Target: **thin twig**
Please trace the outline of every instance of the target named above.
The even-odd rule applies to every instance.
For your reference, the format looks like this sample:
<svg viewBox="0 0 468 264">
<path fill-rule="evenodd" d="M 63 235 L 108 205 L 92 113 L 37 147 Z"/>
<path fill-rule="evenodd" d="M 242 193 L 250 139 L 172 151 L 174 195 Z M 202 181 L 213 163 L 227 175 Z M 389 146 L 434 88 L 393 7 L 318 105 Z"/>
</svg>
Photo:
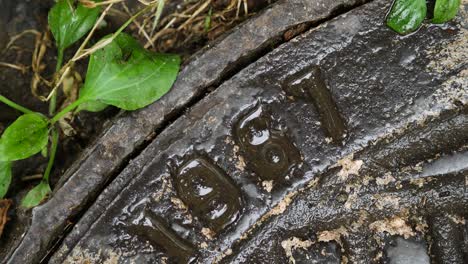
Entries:
<svg viewBox="0 0 468 264">
<path fill-rule="evenodd" d="M 95 8 L 98 6 L 106 5 L 111 4 L 113 4 L 125 1 L 126 0 L 108 0 L 100 2 L 96 2 L 91 0 L 79 0 L 80 3 L 84 6 L 88 8 Z"/>
<path fill-rule="evenodd" d="M 42 179 L 43 175 L 41 174 L 36 174 L 34 175 L 33 175 L 21 177 L 21 181 L 26 181 L 35 180 Z"/>
<path fill-rule="evenodd" d="M 110 38 L 104 39 L 103 39 L 90 48 L 86 50 L 82 50 L 84 51 L 83 53 L 78 55 L 78 56 L 75 54 L 71 61 L 75 62 L 76 61 L 93 53 L 98 50 L 103 48 L 112 42 L 123 30 L 139 16 L 151 8 L 153 6 L 147 6 L 128 19 L 117 31 L 112 34 Z"/>
<path fill-rule="evenodd" d="M 243 0 L 244 8 L 244 12 L 245 14 L 243 15 L 248 15 L 249 10 L 248 9 L 248 4 L 247 0 Z"/>
<path fill-rule="evenodd" d="M 70 71 L 71 67 L 69 66 L 67 66 L 64 70 L 62 74 L 61 74 L 59 79 L 54 87 L 52 91 L 48 96 L 46 99 L 46 101 L 50 100 L 54 93 L 54 91 L 56 91 L 63 81 Z"/>
<path fill-rule="evenodd" d="M 237 0 L 237 8 L 236 15 L 236 19 L 239 17 L 240 11 L 242 0 Z"/>
<path fill-rule="evenodd" d="M 158 0 L 158 4 L 155 15 L 154 21 L 151 32 L 151 35 L 153 35 L 156 28 L 160 19 L 161 15 L 165 5 L 165 0 Z"/>
<path fill-rule="evenodd" d="M 11 68 L 22 72 L 23 74 L 26 73 L 28 66 L 23 65 L 19 64 L 13 64 L 5 62 L 0 62 L 0 66 L 5 67 Z"/>
<path fill-rule="evenodd" d="M 6 47 L 6 51 L 7 50 L 19 39 L 27 34 L 31 34 L 38 35 L 41 33 L 34 29 L 28 29 L 30 30 L 26 30 L 10 38 L 10 40 L 7 45 Z"/>
<path fill-rule="evenodd" d="M 180 26 L 179 25 L 178 30 L 180 30 L 184 28 L 199 14 L 206 8 L 208 7 L 211 2 L 211 0 L 208 0 L 195 11 L 190 18 L 186 21 Z"/>
<path fill-rule="evenodd" d="M 43 69 L 42 65 L 42 61 L 45 55 L 47 49 L 47 45 L 49 42 L 49 32 L 47 31 L 44 33 L 36 36 L 35 48 L 32 57 L 31 65 L 33 76 L 31 82 L 31 91 L 33 95 L 43 101 L 45 98 L 37 93 L 38 86 L 43 79 L 40 74 Z"/>
<path fill-rule="evenodd" d="M 161 35 L 162 35 L 175 23 L 176 19 L 177 18 L 173 18 L 164 28 L 160 30 L 153 36 L 151 40 L 153 44 Z M 148 43 L 143 47 L 148 48 L 149 48 L 149 43 Z M 175 32 L 175 29 L 174 30 Z"/>
<path fill-rule="evenodd" d="M 147 32 L 145 30 L 143 26 L 135 19 L 133 22 L 139 30 L 140 33 L 141 31 L 143 35 L 153 48 L 154 46 L 154 44 L 151 39 Z M 125 11 L 129 17 L 131 17 L 131 13 L 128 7 L 124 1 L 122 4 L 122 5 Z"/>
<path fill-rule="evenodd" d="M 142 4 L 147 6 L 152 4 L 154 2 L 147 2 L 142 0 L 138 0 L 138 2 L 140 2 Z"/>
<path fill-rule="evenodd" d="M 75 53 L 75 54 L 71 60 L 71 61 L 75 61 L 77 60 L 76 58 L 80 56 L 80 54 L 91 38 L 98 26 L 103 20 L 104 18 L 107 14 L 110 9 L 113 5 L 113 3 L 111 3 L 111 4 L 107 6 L 101 14 L 101 15 L 98 19 L 89 33 L 78 49 Z"/>
</svg>

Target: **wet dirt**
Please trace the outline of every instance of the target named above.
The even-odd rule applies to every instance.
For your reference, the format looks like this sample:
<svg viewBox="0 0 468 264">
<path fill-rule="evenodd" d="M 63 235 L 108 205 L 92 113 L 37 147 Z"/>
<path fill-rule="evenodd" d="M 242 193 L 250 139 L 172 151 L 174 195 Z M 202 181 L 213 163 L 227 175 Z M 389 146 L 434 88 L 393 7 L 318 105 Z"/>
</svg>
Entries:
<svg viewBox="0 0 468 264">
<path fill-rule="evenodd" d="M 416 247 L 414 259 L 427 264 L 428 257 L 448 262 L 451 256 L 442 252 L 454 250 L 466 260 L 465 217 L 467 210 L 466 181 L 467 167 L 463 166 L 452 172 L 421 174 L 423 169 L 452 155 L 466 153 L 468 138 L 466 59 L 455 60 L 436 71 L 431 66 L 440 63 L 440 51 L 460 42 L 465 43 L 464 13 L 453 22 L 443 27 L 425 26 L 416 34 L 401 38 L 381 23 L 390 3 L 386 1 L 373 1 L 321 25 L 270 52 L 225 82 L 170 125 L 117 176 L 80 220 L 51 259 L 50 263 L 60 263 L 85 251 L 99 257 L 101 252 L 117 252 L 119 263 L 162 263 L 182 246 L 172 243 L 170 248 L 163 248 L 150 238 L 129 232 L 128 228 L 149 212 L 162 218 L 164 225 L 169 226 L 179 239 L 192 245 L 197 251 L 186 251 L 199 263 L 286 263 L 307 258 L 356 263 L 395 262 L 407 253 L 403 248 Z M 241 207 L 240 216 L 233 221 L 224 221 L 216 231 L 206 229 L 212 221 L 197 214 L 198 194 L 206 192 L 215 185 L 208 179 L 227 178 L 240 189 L 242 203 L 233 203 L 232 207 Z M 301 80 L 304 75 L 317 73 L 314 67 L 320 67 L 322 81 L 304 84 L 306 89 L 320 89 L 314 95 L 319 101 L 298 99 L 295 93 L 292 98 L 285 92 L 285 86 L 290 86 L 292 76 Z M 180 193 L 180 182 L 168 164 L 173 158 L 192 161 L 195 152 L 195 170 L 188 170 L 193 177 L 190 194 Z M 268 192 L 262 183 L 266 180 L 283 180 L 292 163 L 297 167 L 297 177 L 290 177 L 288 184 L 278 185 Z M 431 229 L 439 230 L 441 237 L 453 231 L 464 235 L 454 239 L 457 246 L 438 243 Z M 447 222 L 451 214 L 459 223 L 444 233 L 441 225 L 432 219 L 441 213 Z M 347 138 L 340 145 L 330 141 L 333 131 L 343 131 L 336 134 L 337 139 Z M 275 167 L 274 163 L 266 168 L 262 163 L 284 160 L 286 165 Z M 273 152 L 262 152 L 272 140 L 278 148 Z M 452 50 L 444 55 L 454 58 L 464 55 Z M 189 163 L 181 162 L 175 171 L 187 169 Z M 283 159 L 276 159 L 283 153 L 294 153 Z M 204 159 L 203 174 L 199 173 L 200 161 Z M 234 188 L 226 184 L 227 193 L 234 193 Z M 252 155 L 248 153 L 277 153 L 273 155 Z M 219 197 L 214 196 L 221 205 L 224 201 Z M 388 244 L 396 245 L 397 253 Z M 388 242 L 395 236 L 396 242 Z"/>
</svg>

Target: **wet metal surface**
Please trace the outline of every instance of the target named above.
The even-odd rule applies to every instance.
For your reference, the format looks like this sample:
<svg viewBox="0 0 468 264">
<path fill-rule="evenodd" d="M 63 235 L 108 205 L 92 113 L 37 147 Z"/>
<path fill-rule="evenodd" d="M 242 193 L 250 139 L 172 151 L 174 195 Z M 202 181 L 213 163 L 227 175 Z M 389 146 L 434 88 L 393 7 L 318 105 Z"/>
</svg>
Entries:
<svg viewBox="0 0 468 264">
<path fill-rule="evenodd" d="M 250 170 L 263 181 L 268 181 L 272 180 L 277 183 L 285 183 L 293 177 L 293 172 L 301 162 L 301 156 L 297 149 L 287 136 L 287 128 L 283 127 L 279 124 L 273 124 L 278 122 L 272 118 L 271 112 L 267 110 L 267 105 L 260 102 L 253 108 L 241 115 L 234 127 L 233 135 L 236 143 L 239 146 L 241 154 L 246 163 L 246 168 Z"/>
<path fill-rule="evenodd" d="M 286 93 L 289 90 L 299 91 L 298 97 L 302 97 L 312 101 L 318 113 L 322 128 L 327 136 L 331 137 L 331 139 L 337 143 L 341 143 L 346 136 L 346 125 L 344 119 L 340 113 L 331 93 L 327 87 L 322 73 L 319 67 L 315 66 L 310 68 L 306 68 L 303 70 L 290 77 L 290 82 L 286 84 Z"/>
<path fill-rule="evenodd" d="M 19 245 L 10 257 L 10 263 L 32 263 L 39 261 L 52 245 L 56 239 L 60 237 L 71 220 L 88 207 L 108 182 L 126 166 L 129 160 L 134 157 L 165 127 L 181 114 L 183 109 L 199 100 L 210 86 L 217 86 L 234 73 L 257 59 L 283 41 L 283 37 L 288 40 L 309 26 L 319 23 L 365 1 L 359 0 L 320 1 L 293 0 L 279 2 L 235 29 L 220 41 L 211 45 L 194 56 L 182 70 L 172 90 L 158 102 L 142 110 L 118 116 L 91 147 L 87 149 L 62 178 L 50 200 L 33 210 L 31 223 L 21 240 L 13 243 Z M 201 136 L 210 136 L 207 130 Z M 135 172 L 143 168 L 137 168 Z"/>
<path fill-rule="evenodd" d="M 130 234 L 136 235 L 147 241 L 152 245 L 159 248 L 166 253 L 168 257 L 170 257 L 172 261 L 179 263 L 187 263 L 192 261 L 195 257 L 196 249 L 188 242 L 182 238 L 170 228 L 162 217 L 155 215 L 150 211 L 145 211 L 143 218 L 136 222 L 129 225 L 128 230 Z"/>
<path fill-rule="evenodd" d="M 173 181 L 178 196 L 189 209 L 193 215 L 207 222 L 209 228 L 215 232 L 219 232 L 229 225 L 237 220 L 242 209 L 242 199 L 240 191 L 236 185 L 224 171 L 212 162 L 205 158 L 199 156 L 188 160 L 177 169 L 173 168 Z"/>
<path fill-rule="evenodd" d="M 422 174 L 423 168 L 467 151 L 468 135 L 468 107 L 466 57 L 459 47 L 466 47 L 466 30 L 461 23 L 467 19 L 464 12 L 452 23 L 443 27 L 425 26 L 416 34 L 401 38 L 381 23 L 390 2 L 381 0 L 362 6 L 319 26 L 279 47 L 238 73 L 195 105 L 166 129 L 118 175 L 76 225 L 52 258 L 51 263 L 93 260 L 114 260 L 120 263 L 161 263 L 167 260 L 182 263 L 191 259 L 199 263 L 287 263 L 293 259 L 305 261 L 309 258 L 346 261 L 353 263 L 377 263 L 386 259 L 394 264 L 405 254 L 410 238 L 418 237 L 418 256 L 410 256 L 425 263 L 427 257 L 447 259 L 446 252 L 454 251 L 466 260 L 466 250 L 427 239 L 433 228 L 440 238 L 452 233 L 453 227 L 442 228 L 440 221 L 430 220 L 437 214 L 447 214 L 458 230 L 464 227 L 467 210 L 466 181 L 468 170 L 466 164 L 455 171 Z M 299 98 L 300 92 L 287 92 L 296 79 L 309 98 Z M 397 249 L 391 249 L 386 241 L 395 236 Z M 460 236 L 455 242 L 466 247 L 466 239 Z M 162 245 L 153 238 L 158 236 L 169 242 Z M 315 80 L 303 80 L 309 70 Z M 318 249 L 326 255 L 314 257 Z M 435 251 L 427 251 L 430 242 Z"/>
</svg>

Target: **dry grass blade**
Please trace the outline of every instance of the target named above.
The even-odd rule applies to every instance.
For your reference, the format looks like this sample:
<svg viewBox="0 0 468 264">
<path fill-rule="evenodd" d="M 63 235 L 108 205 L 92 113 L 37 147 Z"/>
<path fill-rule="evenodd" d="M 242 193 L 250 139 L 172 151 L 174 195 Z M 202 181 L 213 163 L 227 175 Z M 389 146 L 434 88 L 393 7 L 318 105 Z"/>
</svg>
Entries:
<svg viewBox="0 0 468 264">
<path fill-rule="evenodd" d="M 5 50 L 7 50 L 19 39 L 28 34 L 30 34 L 37 35 L 35 36 L 42 34 L 38 31 L 33 29 L 28 29 L 30 30 L 26 30 L 10 38 L 10 40 L 7 45 Z"/>
<path fill-rule="evenodd" d="M 74 9 L 72 3 L 69 1 L 67 1 L 68 6 L 72 12 L 73 13 L 74 13 Z"/>
<path fill-rule="evenodd" d="M 42 179 L 43 175 L 44 174 L 36 174 L 32 175 L 21 177 L 21 181 L 29 181 Z"/>
<path fill-rule="evenodd" d="M 172 13 L 162 16 L 159 21 L 154 33 L 151 34 L 151 42 L 147 41 L 144 48 L 154 47 L 154 49 L 160 52 L 177 52 L 181 49 L 183 50 L 189 47 L 196 47 L 206 40 L 211 40 L 215 38 L 249 15 L 249 9 L 259 7 L 256 5 L 262 5 L 267 2 L 252 2 L 249 0 L 229 0 L 220 2 L 211 0 L 201 0 L 197 1 L 186 1 Z M 142 27 L 148 29 L 147 25 L 150 19 L 154 19 L 154 16 L 149 16 L 144 19 Z M 140 36 L 143 33 L 139 32 Z"/>
<path fill-rule="evenodd" d="M 97 2 L 90 0 L 79 0 L 80 3 L 87 8 L 94 8 L 98 6 L 113 4 L 123 2 L 126 0 L 109 0 L 105 1 Z"/>
<path fill-rule="evenodd" d="M 160 19 L 161 15 L 165 5 L 165 0 L 159 0 L 158 3 L 156 10 L 153 26 L 152 25 L 151 35 L 153 35 L 156 28 Z"/>
<path fill-rule="evenodd" d="M 143 34 L 143 35 L 148 42 L 153 48 L 154 46 L 153 42 L 151 39 L 149 34 L 145 31 L 144 26 L 145 25 L 141 25 L 137 20 L 132 21 L 139 30 L 138 32 Z M 131 13 L 128 7 L 124 1 L 122 4 L 123 8 L 128 16 L 131 17 L 132 14 Z"/>
<path fill-rule="evenodd" d="M 82 43 L 79 48 L 76 52 L 71 61 L 74 61 L 78 60 L 77 57 L 81 57 L 80 54 L 84 49 L 84 48 L 87 44 L 91 38 L 98 26 L 103 20 L 104 18 L 112 7 L 113 5 L 113 3 L 112 3 L 108 5 L 101 14 L 97 21 L 95 23 L 93 27 L 85 39 Z"/>
<path fill-rule="evenodd" d="M 153 4 L 151 3 L 155 3 L 150 1 L 151 2 L 149 2 L 141 0 L 138 0 L 138 2 L 140 2 L 142 4 L 147 6 Z"/>
<path fill-rule="evenodd" d="M 239 17 L 240 11 L 242 0 L 237 0 L 237 4 L 236 17 L 237 19 Z"/>
<path fill-rule="evenodd" d="M 196 17 L 211 4 L 211 0 L 207 0 L 191 15 L 191 17 L 180 26 L 179 25 L 178 30 L 182 30 L 184 28 L 189 24 L 190 24 L 192 20 Z"/>
<path fill-rule="evenodd" d="M 2 199 L 4 200 L 0 200 L 0 238 L 2 234 L 5 226 L 8 220 L 9 220 L 8 215 L 8 210 L 12 204 L 12 201 L 8 199 Z"/>
<path fill-rule="evenodd" d="M 249 12 L 248 8 L 248 4 L 247 0 L 243 0 L 244 8 L 244 12 L 246 16 Z"/>
<path fill-rule="evenodd" d="M 32 56 L 31 69 L 32 67 L 33 76 L 31 82 L 31 91 L 33 95 L 41 100 L 45 100 L 43 96 L 39 95 L 38 91 L 38 87 L 41 82 L 43 82 L 43 78 L 41 76 L 41 72 L 44 70 L 45 66 L 42 62 L 43 59 L 48 46 L 50 42 L 50 35 L 48 30 L 42 34 L 36 35 L 35 49 Z M 50 83 L 45 82 L 47 86 Z"/>
<path fill-rule="evenodd" d="M 56 83 L 56 84 L 53 89 L 49 94 L 46 99 L 46 101 L 50 100 L 53 95 L 58 88 L 62 83 L 63 81 L 69 73 L 71 68 L 71 66 L 67 66 L 66 68 L 63 68 L 63 72 L 60 76 L 60 77 Z"/>
<path fill-rule="evenodd" d="M 97 51 L 98 50 L 103 48 L 109 44 L 114 40 L 117 35 L 115 34 L 113 34 L 110 38 L 102 39 L 90 48 L 88 49 L 84 49 L 82 53 L 77 57 L 73 58 L 72 61 L 76 61 L 81 59 Z"/>
<path fill-rule="evenodd" d="M 113 4 L 110 4 L 103 12 L 91 30 L 87 37 L 82 44 L 71 60 L 73 62 L 74 62 L 93 53 L 94 52 L 106 46 L 114 40 L 123 30 L 139 16 L 149 10 L 152 6 L 150 5 L 144 8 L 135 14 L 131 17 L 115 32 L 114 32 L 110 38 L 101 40 L 92 47 L 85 50 L 84 48 L 94 32 L 105 16 L 111 8 Z M 151 2 L 154 4 L 155 2 Z"/>
<path fill-rule="evenodd" d="M 153 46 L 155 41 L 161 36 L 169 31 L 177 31 L 174 29 L 170 29 L 171 26 L 175 23 L 177 19 L 175 18 L 173 18 L 162 30 L 158 31 L 144 47 L 147 48 L 149 48 L 150 44 Z"/>
<path fill-rule="evenodd" d="M 25 74 L 27 72 L 28 66 L 23 65 L 19 64 L 13 64 L 5 62 L 0 62 L 0 66 L 14 69 L 20 71 L 21 71 L 22 74 Z"/>
</svg>

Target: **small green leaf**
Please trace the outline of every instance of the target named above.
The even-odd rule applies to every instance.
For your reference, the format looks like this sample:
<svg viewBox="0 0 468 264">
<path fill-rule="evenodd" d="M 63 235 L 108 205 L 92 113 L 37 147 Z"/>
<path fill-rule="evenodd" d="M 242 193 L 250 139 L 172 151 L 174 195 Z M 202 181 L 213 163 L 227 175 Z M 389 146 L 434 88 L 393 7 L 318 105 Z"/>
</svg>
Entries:
<svg viewBox="0 0 468 264">
<path fill-rule="evenodd" d="M 48 139 L 48 122 L 46 118 L 36 112 L 32 114 L 26 114 L 21 116 L 12 124 L 4 132 L 0 139 L 0 161 L 13 161 L 27 158 L 39 152 L 47 145 Z"/>
<path fill-rule="evenodd" d="M 51 189 L 49 185 L 46 181 L 41 181 L 41 183 L 30 190 L 27 194 L 23 199 L 21 203 L 21 206 L 25 208 L 30 208 L 34 207 L 38 205 L 46 198 L 49 193 L 51 193 Z"/>
<path fill-rule="evenodd" d="M 4 198 L 8 190 L 9 186 L 11 182 L 12 173 L 11 170 L 11 162 L 0 162 L 0 200 Z"/>
<path fill-rule="evenodd" d="M 212 8 L 210 8 L 208 13 L 206 17 L 205 16 L 204 27 L 205 32 L 209 31 L 211 28 L 211 22 L 212 12 Z"/>
<path fill-rule="evenodd" d="M 52 33 L 56 41 L 57 46 L 59 50 L 63 50 L 80 39 L 82 37 L 91 29 L 96 21 L 99 14 L 99 8 L 86 8 L 80 3 L 78 3 L 76 9 L 71 0 L 59 0 L 52 8 L 49 12 L 48 17 L 48 22 Z"/>
<path fill-rule="evenodd" d="M 153 33 L 157 26 L 163 11 L 165 4 L 165 0 L 159 0 L 158 3 L 152 28 L 152 30 L 151 32 Z"/>
<path fill-rule="evenodd" d="M 95 112 L 99 112 L 103 110 L 108 107 L 108 105 L 97 101 L 86 101 L 88 102 L 81 103 L 78 107 L 76 111 L 77 112 L 84 110 L 84 111 Z"/>
<path fill-rule="evenodd" d="M 435 6 L 434 12 L 434 16 L 432 22 L 436 24 L 439 24 L 444 23 L 454 18 L 456 15 L 458 11 L 461 1 L 459 0 L 437 0 Z"/>
<path fill-rule="evenodd" d="M 91 55 L 84 86 L 81 88 L 79 102 L 84 103 L 93 102 L 93 106 L 97 105 L 96 103 L 111 105 L 127 110 L 135 110 L 146 106 L 152 103 L 169 91 L 176 78 L 180 64 L 180 58 L 176 55 L 154 54 L 142 48 L 137 41 L 127 34 L 121 33 L 109 44 Z M 85 105 L 85 109 L 90 109 L 90 107 Z"/>
<path fill-rule="evenodd" d="M 427 13 L 426 0 L 396 0 L 393 5 L 391 10 L 387 18 L 387 25 L 391 28 L 397 32 L 401 34 L 406 34 L 414 31 L 418 29 L 423 21 Z"/>
</svg>

